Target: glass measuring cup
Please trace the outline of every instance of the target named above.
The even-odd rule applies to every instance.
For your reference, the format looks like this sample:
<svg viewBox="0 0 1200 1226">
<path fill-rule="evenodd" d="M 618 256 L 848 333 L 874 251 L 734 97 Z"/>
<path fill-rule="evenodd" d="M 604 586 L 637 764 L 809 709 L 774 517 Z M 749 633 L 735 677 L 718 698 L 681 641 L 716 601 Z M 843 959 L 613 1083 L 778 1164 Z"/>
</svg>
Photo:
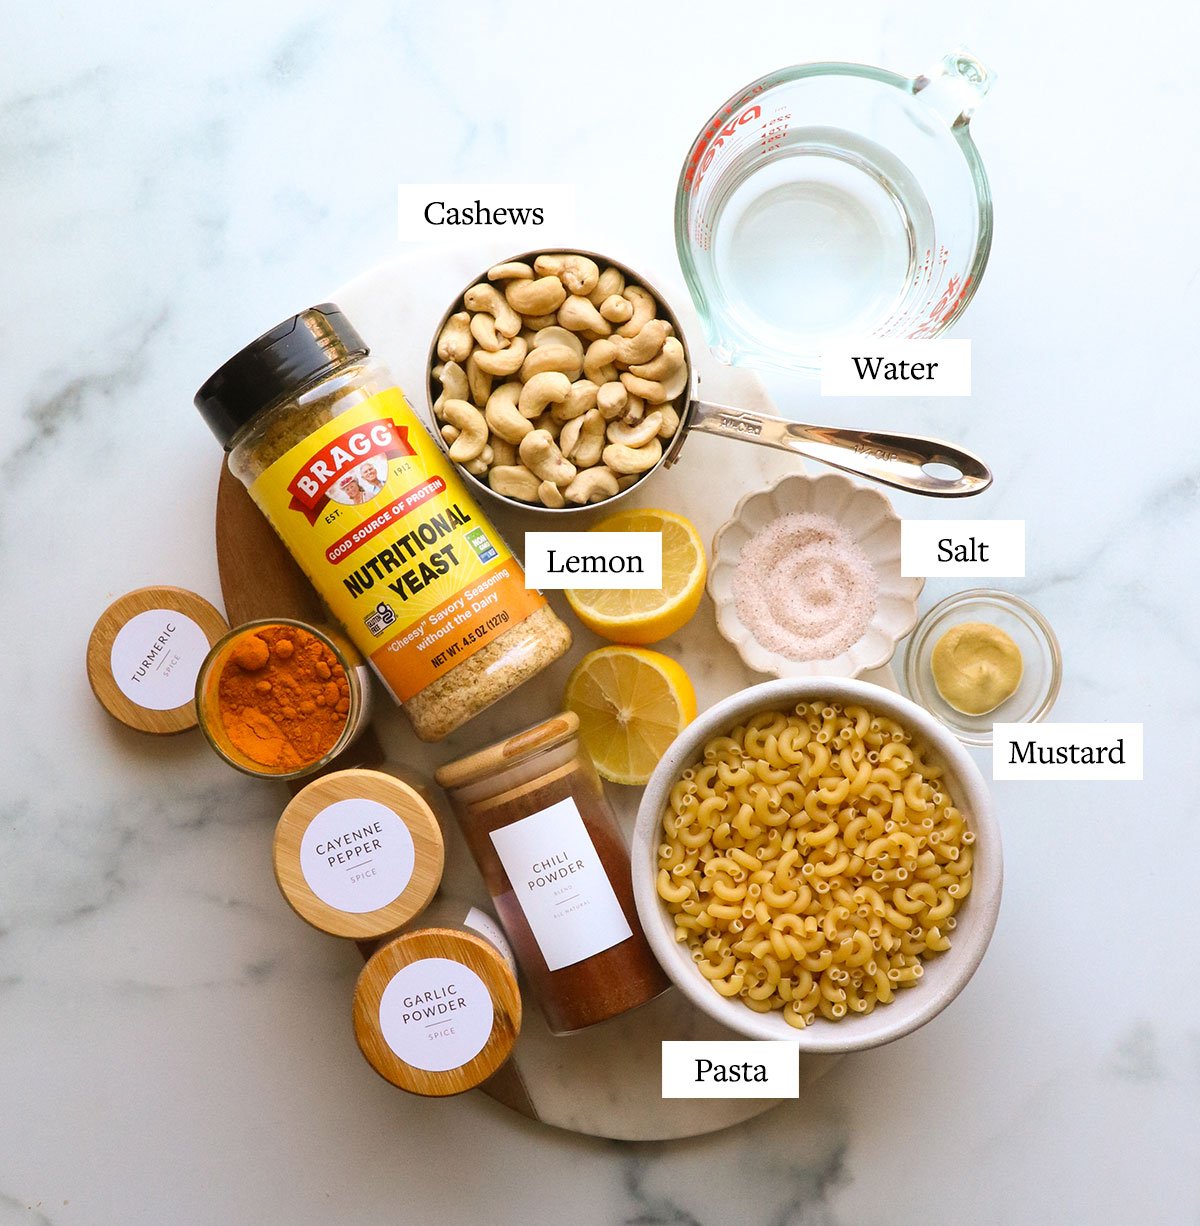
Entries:
<svg viewBox="0 0 1200 1226">
<path fill-rule="evenodd" d="M 819 370 L 823 343 L 838 336 L 934 338 L 958 318 L 978 288 L 992 242 L 992 206 L 986 174 L 969 132 L 969 120 L 994 78 L 973 55 L 961 48 L 945 56 L 934 71 L 909 79 L 884 69 L 855 64 L 817 63 L 779 70 L 745 87 L 714 114 L 688 152 L 676 193 L 675 228 L 679 261 L 714 352 L 723 362 L 804 372 Z"/>
</svg>

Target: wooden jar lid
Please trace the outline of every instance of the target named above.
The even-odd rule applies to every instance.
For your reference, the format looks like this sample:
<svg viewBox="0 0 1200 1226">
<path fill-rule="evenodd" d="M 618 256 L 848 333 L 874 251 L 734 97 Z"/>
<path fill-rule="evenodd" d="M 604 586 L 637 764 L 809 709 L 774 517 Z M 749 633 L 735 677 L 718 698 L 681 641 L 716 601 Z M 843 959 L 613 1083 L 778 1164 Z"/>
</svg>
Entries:
<svg viewBox="0 0 1200 1226">
<path fill-rule="evenodd" d="M 348 769 L 322 776 L 305 786 L 286 807 L 276 827 L 273 852 L 275 877 L 283 896 L 300 917 L 321 931 L 340 937 L 367 940 L 395 932 L 423 910 L 440 885 L 444 862 L 443 835 L 433 810 L 414 788 L 391 775 L 367 769 Z"/>
<path fill-rule="evenodd" d="M 411 1093 L 442 1097 L 474 1088 L 490 1076 L 508 1059 L 520 1030 L 522 1010 L 517 980 L 499 951 L 479 936 L 449 929 L 427 928 L 404 934 L 381 948 L 369 959 L 357 982 L 353 1005 L 353 1022 L 357 1043 L 374 1070 L 391 1083 Z"/>
<path fill-rule="evenodd" d="M 436 782 L 445 789 L 457 788 L 511 766 L 530 754 L 548 749 L 577 734 L 579 726 L 578 714 L 566 711 L 508 738 L 439 767 L 435 773 Z"/>
<path fill-rule="evenodd" d="M 116 599 L 99 618 L 89 639 L 86 656 L 88 679 L 96 698 L 112 716 L 133 729 L 154 734 L 174 734 L 196 726 L 195 687 L 197 676 L 209 649 L 230 629 L 222 615 L 211 603 L 195 593 L 173 586 L 151 586 L 132 591 Z"/>
</svg>

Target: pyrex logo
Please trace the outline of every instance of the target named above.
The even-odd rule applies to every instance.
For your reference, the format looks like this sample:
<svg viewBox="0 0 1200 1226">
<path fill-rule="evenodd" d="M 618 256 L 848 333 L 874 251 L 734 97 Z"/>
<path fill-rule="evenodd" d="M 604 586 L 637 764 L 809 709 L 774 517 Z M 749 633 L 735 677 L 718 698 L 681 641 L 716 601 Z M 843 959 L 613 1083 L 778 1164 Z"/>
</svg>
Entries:
<svg viewBox="0 0 1200 1226">
<path fill-rule="evenodd" d="M 685 180 L 688 187 L 695 186 L 714 160 L 719 149 L 724 145 L 726 137 L 732 136 L 737 128 L 762 116 L 761 105 L 755 104 L 746 109 L 734 119 L 730 119 L 724 126 L 718 126 L 720 122 L 716 120 L 705 135 L 705 142 L 698 149 L 686 171 Z"/>
</svg>

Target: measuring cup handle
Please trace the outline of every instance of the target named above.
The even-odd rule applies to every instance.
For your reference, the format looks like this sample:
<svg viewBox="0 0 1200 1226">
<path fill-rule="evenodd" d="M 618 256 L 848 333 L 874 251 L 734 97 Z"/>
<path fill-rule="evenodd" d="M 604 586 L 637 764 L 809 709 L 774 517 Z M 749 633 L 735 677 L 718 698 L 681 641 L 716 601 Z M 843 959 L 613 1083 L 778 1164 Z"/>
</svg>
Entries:
<svg viewBox="0 0 1200 1226">
<path fill-rule="evenodd" d="M 785 419 L 698 401 L 693 403 L 688 428 L 786 450 L 900 490 L 936 497 L 964 497 L 980 493 L 992 483 L 992 473 L 978 457 L 951 444 L 938 440 L 914 436 L 801 424 Z M 934 465 L 954 469 L 955 476 L 944 476 L 927 470 Z"/>
</svg>

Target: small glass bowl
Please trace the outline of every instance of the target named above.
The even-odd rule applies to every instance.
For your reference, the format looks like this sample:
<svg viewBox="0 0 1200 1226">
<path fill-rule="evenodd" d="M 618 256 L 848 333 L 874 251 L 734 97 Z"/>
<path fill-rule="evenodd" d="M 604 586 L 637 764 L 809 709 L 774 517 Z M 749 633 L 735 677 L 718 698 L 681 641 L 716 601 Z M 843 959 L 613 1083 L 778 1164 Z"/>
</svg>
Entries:
<svg viewBox="0 0 1200 1226">
<path fill-rule="evenodd" d="M 1044 719 L 1055 703 L 1062 680 L 1062 661 L 1058 641 L 1050 625 L 1034 607 L 1019 597 L 1000 590 L 978 589 L 955 593 L 932 608 L 921 619 L 908 641 L 904 662 L 905 686 L 909 696 L 928 710 L 968 745 L 987 746 L 993 742 L 993 722 L 1030 723 Z M 1023 659 L 1023 674 L 1017 691 L 992 711 L 972 717 L 947 704 L 938 691 L 933 677 L 931 661 L 933 649 L 944 633 L 954 626 L 966 622 L 987 622 L 1006 632 L 1018 646 Z"/>
<path fill-rule="evenodd" d="M 205 660 L 197 677 L 195 696 L 199 725 L 212 748 L 227 764 L 248 775 L 287 782 L 308 776 L 330 764 L 355 740 L 367 723 L 370 704 L 370 679 L 366 665 L 349 641 L 329 630 L 289 618 L 267 618 L 240 624 L 215 643 Z M 349 689 L 349 711 L 340 736 L 331 748 L 320 758 L 289 771 L 272 770 L 241 753 L 225 734 L 217 707 L 218 686 L 225 665 L 234 646 L 244 637 L 264 628 L 281 626 L 303 630 L 317 639 L 331 651 L 346 673 Z"/>
</svg>

